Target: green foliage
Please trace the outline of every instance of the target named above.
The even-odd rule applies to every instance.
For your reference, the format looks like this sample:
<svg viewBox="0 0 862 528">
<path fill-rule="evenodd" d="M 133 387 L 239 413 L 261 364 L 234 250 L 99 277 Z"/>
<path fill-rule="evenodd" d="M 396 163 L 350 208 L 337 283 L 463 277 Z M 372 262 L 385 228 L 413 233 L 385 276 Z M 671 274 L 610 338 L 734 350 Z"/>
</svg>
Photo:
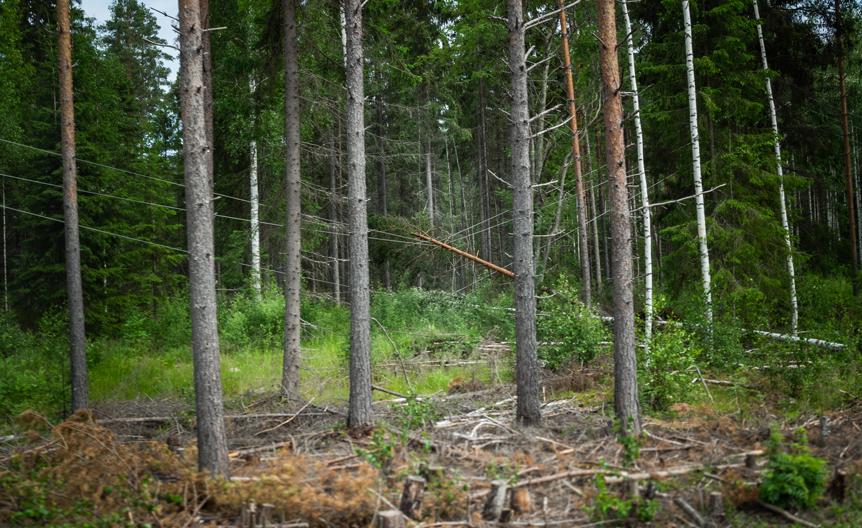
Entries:
<svg viewBox="0 0 862 528">
<path fill-rule="evenodd" d="M 641 400 L 655 410 L 666 410 L 675 403 L 684 401 L 693 389 L 691 383 L 694 373 L 692 368 L 701 351 L 697 348 L 692 334 L 676 323 L 670 322 L 653 335 L 648 355 L 642 349 L 639 359 L 639 386 L 641 394 Z"/>
<path fill-rule="evenodd" d="M 640 440 L 636 435 L 623 434 L 619 433 L 617 436 L 617 440 L 623 448 L 623 465 L 626 467 L 633 467 L 640 455 Z"/>
<path fill-rule="evenodd" d="M 660 508 L 660 503 L 654 499 L 647 500 L 642 498 L 632 499 L 623 498 L 611 492 L 608 488 L 603 473 L 595 476 L 594 482 L 598 492 L 593 501 L 592 516 L 599 521 L 635 518 L 641 522 L 650 522 L 655 518 Z"/>
<path fill-rule="evenodd" d="M 389 471 L 395 455 L 395 449 L 396 445 L 386 433 L 379 429 L 375 429 L 372 435 L 367 449 L 359 448 L 356 449 L 358 455 L 364 458 L 373 466 L 385 473 Z"/>
<path fill-rule="evenodd" d="M 414 394 L 409 396 L 403 406 L 398 408 L 400 418 L 401 426 L 407 430 L 414 430 L 424 428 L 438 419 L 439 415 L 431 401 L 427 399 L 420 399 Z"/>
<path fill-rule="evenodd" d="M 784 447 L 782 435 L 779 431 L 773 431 L 768 444 L 769 454 L 768 464 L 759 488 L 759 496 L 765 502 L 784 507 L 809 508 L 814 506 L 825 490 L 826 482 L 826 461 L 811 455 L 803 430 L 799 434 L 799 438 Z"/>
<path fill-rule="evenodd" d="M 544 299 L 538 309 L 541 313 L 537 330 L 539 340 L 546 343 L 539 349 L 539 356 L 548 369 L 557 370 L 564 367 L 575 359 L 584 363 L 592 360 L 598 352 L 601 342 L 608 339 L 607 330 L 601 320 L 588 308 L 578 300 L 578 290 L 562 275 L 555 281 L 552 297 Z"/>
</svg>

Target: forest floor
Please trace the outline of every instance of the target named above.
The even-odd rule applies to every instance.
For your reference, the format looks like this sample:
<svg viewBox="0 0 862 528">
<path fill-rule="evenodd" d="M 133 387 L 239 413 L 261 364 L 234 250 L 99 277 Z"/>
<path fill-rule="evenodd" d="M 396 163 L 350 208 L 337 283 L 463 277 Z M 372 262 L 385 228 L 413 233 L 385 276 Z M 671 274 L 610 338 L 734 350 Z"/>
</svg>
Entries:
<svg viewBox="0 0 862 528">
<path fill-rule="evenodd" d="M 674 405 L 668 412 L 644 415 L 644 434 L 637 439 L 619 437 L 613 426 L 611 359 L 605 354 L 590 368 L 573 368 L 544 379 L 543 426 L 523 429 L 514 425 L 514 387 L 500 379 L 496 362 L 484 363 L 490 350 L 505 353 L 505 346 L 487 342 L 476 356 L 454 360 L 452 368 L 463 369 L 476 357 L 484 379 L 458 376 L 450 381 L 448 392 L 408 398 L 377 391 L 388 399 L 375 400 L 378 428 L 353 436 L 344 428 L 344 401 L 283 402 L 275 395 L 259 395 L 230 402 L 227 413 L 231 466 L 230 480 L 213 480 L 195 472 L 193 408 L 186 401 L 153 399 L 102 403 L 89 413 L 55 425 L 32 412 L 21 417 L 20 433 L 3 438 L 0 451 L 0 525 L 177 526 L 368 526 L 382 510 L 407 509 L 416 520 L 404 518 L 406 526 L 776 526 L 862 526 L 862 401 L 851 396 L 843 407 L 821 414 L 784 412 L 765 386 L 710 384 L 705 401 Z M 788 446 L 806 433 L 811 454 L 826 460 L 827 491 L 810 510 L 793 512 L 760 502 L 757 488 L 774 462 L 768 438 L 778 430 Z M 388 376 L 408 381 L 425 359 L 392 365 Z M 416 500 L 403 502 L 404 488 Z"/>
</svg>

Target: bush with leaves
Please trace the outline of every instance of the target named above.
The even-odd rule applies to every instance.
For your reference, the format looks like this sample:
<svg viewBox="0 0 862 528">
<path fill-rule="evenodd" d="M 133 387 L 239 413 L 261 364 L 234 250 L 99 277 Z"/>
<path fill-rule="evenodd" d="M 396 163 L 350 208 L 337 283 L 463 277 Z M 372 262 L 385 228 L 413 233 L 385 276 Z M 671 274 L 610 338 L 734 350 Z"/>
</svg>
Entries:
<svg viewBox="0 0 862 528">
<path fill-rule="evenodd" d="M 582 362 L 589 362 L 596 356 L 602 341 L 608 339 L 607 331 L 600 318 L 579 300 L 579 292 L 568 280 L 566 276 L 560 276 L 555 282 L 552 295 L 543 300 L 539 308 L 541 315 L 538 326 L 538 337 L 544 344 L 539 351 L 539 357 L 548 369 L 557 370 L 565 366 L 575 359 Z"/>
<path fill-rule="evenodd" d="M 826 489 L 826 461 L 811 454 L 804 431 L 798 433 L 798 438 L 785 446 L 780 432 L 774 430 L 768 442 L 768 464 L 759 488 L 759 498 L 768 503 L 783 507 L 808 508 L 813 507 Z"/>
<path fill-rule="evenodd" d="M 692 389 L 691 381 L 692 375 L 691 370 L 700 352 L 696 345 L 692 334 L 679 325 L 669 324 L 653 336 L 648 355 L 641 350 L 641 356 L 638 363 L 640 372 L 639 383 L 642 394 L 642 400 L 655 410 L 665 410 L 675 403 L 683 400 Z"/>
</svg>

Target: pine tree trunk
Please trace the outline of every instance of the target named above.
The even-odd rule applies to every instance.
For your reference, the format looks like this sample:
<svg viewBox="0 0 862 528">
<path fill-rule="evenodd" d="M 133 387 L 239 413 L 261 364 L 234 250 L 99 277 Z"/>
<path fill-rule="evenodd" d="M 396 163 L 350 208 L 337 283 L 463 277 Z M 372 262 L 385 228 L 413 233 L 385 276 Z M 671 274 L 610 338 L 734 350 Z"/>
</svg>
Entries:
<svg viewBox="0 0 862 528">
<path fill-rule="evenodd" d="M 583 182 L 581 158 L 573 77 L 569 46 L 568 27 L 564 5 L 564 0 L 558 0 L 559 14 L 562 38 L 562 49 L 564 68 L 566 79 L 566 86 L 572 136 L 572 158 L 574 169 L 577 202 L 579 254 L 579 263 L 581 270 L 581 279 L 582 297 L 585 304 L 589 305 L 592 301 L 590 259 L 589 246 L 588 241 L 586 196 Z"/>
<path fill-rule="evenodd" d="M 215 475 L 226 475 L 228 471 L 227 447 L 223 411 L 216 304 L 213 223 L 213 194 L 212 183 L 208 176 L 208 145 L 206 135 L 206 103 L 202 46 L 202 29 L 199 0 L 179 0 L 181 60 L 181 102 L 183 133 L 183 150 L 187 214 L 190 305 L 191 311 L 199 468 Z"/>
<path fill-rule="evenodd" d="M 258 177 L 258 154 L 256 138 L 252 139 L 249 144 L 250 158 L 249 181 L 250 191 L 250 218 L 251 268 L 251 285 L 256 298 L 260 299 L 261 293 L 261 268 L 260 245 L 259 200 Z M 254 80 L 250 80 L 250 91 L 253 98 L 256 87 Z M 253 138 L 256 136 L 256 128 L 253 124 L 252 129 Z"/>
<path fill-rule="evenodd" d="M 843 151 L 847 199 L 849 232 L 851 245 L 851 255 L 853 276 L 851 280 L 854 296 L 859 294 L 859 250 L 857 246 L 855 210 L 854 182 L 851 167 L 851 156 L 849 134 L 849 123 L 847 97 L 845 63 L 844 65 L 846 49 L 844 41 L 844 23 L 841 12 L 841 0 L 834 0 L 836 25 L 836 38 L 839 46 L 838 57 L 839 90 L 842 120 Z"/>
<path fill-rule="evenodd" d="M 614 0 L 599 0 L 597 10 L 603 97 L 604 124 L 606 133 L 606 159 L 609 179 L 608 186 L 611 202 L 611 227 L 613 258 L 614 374 L 615 411 L 621 427 L 626 434 L 638 436 L 641 429 L 638 400 L 634 321 L 632 257 L 632 239 L 626 175 L 622 104 L 620 91 L 621 85 L 616 51 L 617 42 Z"/>
<path fill-rule="evenodd" d="M 793 249 L 786 202 L 783 173 L 780 138 L 771 82 L 768 72 L 768 63 L 759 12 L 757 0 L 753 0 L 755 18 L 758 23 L 757 30 L 763 70 L 767 73 L 765 82 L 771 121 L 776 162 L 776 169 L 779 180 L 779 190 L 780 212 L 786 250 L 786 264 L 789 280 L 791 311 L 791 333 L 796 337 L 798 330 L 798 307 Z"/>
<path fill-rule="evenodd" d="M 282 393 L 289 398 L 300 399 L 300 367 L 301 357 L 300 340 L 301 328 L 300 321 L 301 261 L 301 200 L 299 78 L 296 18 L 297 0 L 283 0 L 285 33 L 285 134 L 286 208 L 287 212 L 286 231 L 284 350 L 282 381 Z"/>
<path fill-rule="evenodd" d="M 530 135 L 528 103 L 527 72 L 525 60 L 524 23 L 521 0 L 508 0 L 508 29 L 509 64 L 512 92 L 511 131 L 514 251 L 516 338 L 517 422 L 526 425 L 538 425 L 541 420 L 540 407 L 536 331 L 536 305 L 534 287 L 533 244 L 533 201 L 530 177 Z"/>
<path fill-rule="evenodd" d="M 490 193 L 488 178 L 488 168 L 486 138 L 485 105 L 485 93 L 484 78 L 479 79 L 479 124 L 477 133 L 478 139 L 478 175 L 480 190 L 480 221 L 481 225 L 480 256 L 486 260 L 493 260 L 491 254 Z"/>
<path fill-rule="evenodd" d="M 349 276 L 351 317 L 350 326 L 350 348 L 349 375 L 350 379 L 348 421 L 348 427 L 355 428 L 371 425 L 373 417 L 371 390 L 370 337 L 370 299 L 368 253 L 367 201 L 365 177 L 366 169 L 364 131 L 364 114 L 363 57 L 361 0 L 345 0 L 344 5 L 347 40 L 346 72 L 347 86 L 347 136 L 349 224 Z"/>
<path fill-rule="evenodd" d="M 329 234 L 330 240 L 330 255 L 332 262 L 332 270 L 331 275 L 334 300 L 337 305 L 341 305 L 341 289 L 339 247 L 339 224 L 337 206 L 338 208 L 339 195 L 338 193 L 339 155 L 335 138 L 336 133 L 334 129 L 330 131 L 330 192 L 329 215 L 331 229 Z"/>
<path fill-rule="evenodd" d="M 632 95 L 633 113 L 636 139 L 637 167 L 640 186 L 643 227 L 644 256 L 643 260 L 645 283 L 644 318 L 644 341 L 646 357 L 649 357 L 649 349 L 652 335 L 653 317 L 653 274 L 651 228 L 651 214 L 649 196 L 649 188 L 645 171 L 644 146 L 637 81 L 632 27 L 627 6 L 627 0 L 622 0 L 621 7 L 625 26 L 628 56 L 629 80 Z"/>
<path fill-rule="evenodd" d="M 700 261 L 705 309 L 704 315 L 708 326 L 711 332 L 713 317 L 711 287 L 711 277 L 702 180 L 698 122 L 697 99 L 693 58 L 692 28 L 689 4 L 689 0 L 682 0 L 684 21 L 686 60 L 690 125 L 694 186 Z"/>
<path fill-rule="evenodd" d="M 81 273 L 76 171 L 75 123 L 73 95 L 73 78 L 71 52 L 71 30 L 68 0 L 57 0 L 59 82 L 61 117 L 61 150 L 63 170 L 63 191 L 65 250 L 65 261 L 69 318 L 69 332 L 71 375 L 71 397 L 73 410 L 88 408 L 88 379 L 86 355 L 86 343 L 82 277 Z"/>
</svg>

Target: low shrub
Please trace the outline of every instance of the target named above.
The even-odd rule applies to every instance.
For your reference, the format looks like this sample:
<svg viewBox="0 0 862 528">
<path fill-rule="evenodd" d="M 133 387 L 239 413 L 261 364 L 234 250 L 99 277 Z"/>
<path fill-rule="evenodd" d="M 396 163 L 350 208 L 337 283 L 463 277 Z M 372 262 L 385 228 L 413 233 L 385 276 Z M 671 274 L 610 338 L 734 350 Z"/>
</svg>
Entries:
<svg viewBox="0 0 862 528">
<path fill-rule="evenodd" d="M 539 340 L 544 343 L 539 349 L 539 357 L 547 368 L 555 371 L 567 365 L 576 359 L 585 363 L 591 361 L 599 351 L 601 342 L 608 339 L 607 331 L 601 319 L 596 315 L 577 298 L 579 294 L 576 288 L 570 284 L 566 276 L 560 276 L 554 284 L 553 293 L 549 298 L 543 299 L 539 309 L 540 314 L 537 331 Z"/>
<path fill-rule="evenodd" d="M 809 508 L 815 505 L 824 492 L 826 485 L 826 461 L 811 455 L 804 432 L 800 432 L 798 439 L 785 446 L 780 432 L 774 430 L 768 443 L 769 461 L 758 491 L 760 499 L 768 503 L 783 507 L 802 508 Z"/>
</svg>

